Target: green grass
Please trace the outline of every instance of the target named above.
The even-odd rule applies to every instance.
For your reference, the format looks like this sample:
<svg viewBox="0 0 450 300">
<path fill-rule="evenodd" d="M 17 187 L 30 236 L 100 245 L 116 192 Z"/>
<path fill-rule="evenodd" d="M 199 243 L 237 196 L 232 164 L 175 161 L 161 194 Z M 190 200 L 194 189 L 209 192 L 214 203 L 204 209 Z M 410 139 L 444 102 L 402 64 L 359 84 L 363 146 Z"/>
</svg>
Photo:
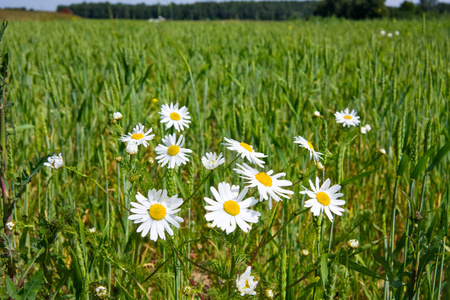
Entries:
<svg viewBox="0 0 450 300">
<path fill-rule="evenodd" d="M 450 60 L 449 20 L 405 21 L 314 20 L 293 22 L 168 22 L 155 24 L 133 21 L 84 21 L 14 22 L 9 25 L 2 40 L 2 49 L 10 54 L 5 100 L 15 103 L 8 115 L 16 127 L 8 137 L 8 154 L 5 178 L 10 196 L 14 197 L 36 166 L 41 168 L 20 193 L 12 217 L 16 224 L 16 235 L 2 233 L 2 259 L 0 296 L 13 289 L 8 281 L 14 275 L 13 285 L 17 285 L 26 268 L 25 285 L 35 278 L 39 300 L 50 294 L 50 299 L 94 299 L 92 290 L 98 283 L 107 286 L 112 299 L 192 299 L 181 294 L 182 288 L 188 284 L 200 285 L 204 299 L 240 299 L 235 286 L 236 275 L 243 273 L 255 254 L 252 273 L 259 281 L 254 298 L 265 299 L 265 289 L 270 288 L 282 299 L 435 299 L 449 297 L 446 284 L 449 192 L 449 159 L 447 154 L 449 138 Z M 178 214 L 185 220 L 172 239 L 177 251 L 170 242 L 154 242 L 135 233 L 137 226 L 127 220 L 128 212 L 111 200 L 112 196 L 128 208 L 137 191 L 146 194 L 150 187 L 167 188 L 187 200 L 207 175 L 200 161 L 205 152 L 223 152 L 229 164 L 236 156 L 223 145 L 223 137 L 244 141 L 267 155 L 266 170 L 286 173 L 286 179 L 298 184 L 291 188 L 296 193 L 270 211 L 266 201 L 254 206 L 263 215 L 248 235 L 238 230 L 228 236 L 219 229 L 208 229 L 205 219 L 204 197 L 212 197 L 210 187 L 225 181 L 243 186 L 244 182 L 230 169 L 218 168 Z M 160 105 L 176 101 L 188 107 L 193 122 L 184 133 L 187 147 L 193 150 L 189 164 L 173 172 L 174 180 L 149 158 L 155 158 L 155 148 L 168 131 L 159 122 Z M 333 226 L 325 217 L 323 224 L 308 211 L 302 212 L 306 198 L 298 192 L 316 176 L 342 184 L 346 211 L 342 217 L 336 216 Z M 154 129 L 155 138 L 131 163 L 122 142 L 118 142 L 118 131 L 129 132 L 139 122 Z M 334 113 L 347 107 L 357 110 L 362 125 L 371 124 L 372 130 L 366 136 L 335 123 Z M 310 140 L 318 151 L 327 153 L 324 172 L 318 171 L 306 152 L 292 142 L 298 134 Z M 61 151 L 67 166 L 77 168 L 84 178 L 67 169 L 51 170 L 41 167 L 46 156 Z M 119 127 L 111 123 L 112 114 L 119 110 L 124 116 Z M 346 244 L 349 239 L 359 239 L 359 248 L 353 252 Z M 401 33 L 391 39 L 378 34 L 382 30 Z M 118 154 L 123 158 L 120 165 L 114 160 Z M 317 109 L 324 118 L 312 117 Z M 385 148 L 388 155 L 381 155 L 376 151 Z M 308 257 L 301 254 L 303 249 L 310 250 Z M 96 233 L 88 232 L 91 227 L 98 228 Z M 255 252 L 265 235 L 262 247 Z"/>
</svg>

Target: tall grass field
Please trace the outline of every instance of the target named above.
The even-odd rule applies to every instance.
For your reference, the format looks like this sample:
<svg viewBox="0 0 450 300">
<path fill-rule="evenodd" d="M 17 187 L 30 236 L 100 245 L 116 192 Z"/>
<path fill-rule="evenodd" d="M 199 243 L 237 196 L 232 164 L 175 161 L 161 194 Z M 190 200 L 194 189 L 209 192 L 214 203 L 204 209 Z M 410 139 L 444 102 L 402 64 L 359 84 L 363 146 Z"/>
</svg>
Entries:
<svg viewBox="0 0 450 300">
<path fill-rule="evenodd" d="M 0 241 L 0 299 L 415 299 L 450 299 L 448 280 L 449 259 L 450 147 L 450 19 L 424 19 L 414 20 L 349 21 L 334 19 L 315 19 L 291 22 L 157 22 L 113 20 L 76 20 L 37 22 L 14 21 L 2 26 L 0 80 L 2 103 L 0 111 L 2 222 Z M 222 154 L 223 160 L 206 153 Z"/>
</svg>

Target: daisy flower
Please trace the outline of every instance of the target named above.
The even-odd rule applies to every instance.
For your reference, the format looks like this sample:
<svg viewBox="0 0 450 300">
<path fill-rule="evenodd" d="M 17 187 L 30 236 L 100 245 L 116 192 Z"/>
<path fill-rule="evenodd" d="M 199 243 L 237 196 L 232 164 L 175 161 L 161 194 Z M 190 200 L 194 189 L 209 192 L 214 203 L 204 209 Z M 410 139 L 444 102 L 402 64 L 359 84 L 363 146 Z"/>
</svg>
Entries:
<svg viewBox="0 0 450 300">
<path fill-rule="evenodd" d="M 324 154 L 316 151 L 311 143 L 302 137 L 300 136 L 296 137 L 294 143 L 298 143 L 300 147 L 306 148 L 310 153 L 310 159 L 313 158 L 315 163 L 319 161 L 319 159 L 324 159 L 320 156 L 324 156 L 322 155 Z"/>
<path fill-rule="evenodd" d="M 161 123 L 166 123 L 166 129 L 170 128 L 170 127 L 174 126 L 177 131 L 179 132 L 185 128 L 183 127 L 189 128 L 190 118 L 186 105 L 179 109 L 178 107 L 178 103 L 175 104 L 171 103 L 170 106 L 164 103 L 161 108 L 161 112 L 159 112 L 161 120 Z"/>
<path fill-rule="evenodd" d="M 260 213 L 249 209 L 249 207 L 259 202 L 253 196 L 243 201 L 248 191 L 248 188 L 244 188 L 239 194 L 239 187 L 235 185 L 231 186 L 227 182 L 219 183 L 218 190 L 211 186 L 211 191 L 215 199 L 215 200 L 205 197 L 204 199 L 209 205 L 204 208 L 210 212 L 205 215 L 206 221 L 213 221 L 212 227 L 216 226 L 226 231 L 227 235 L 236 229 L 236 224 L 245 232 L 247 232 L 252 228 L 247 222 L 252 223 L 257 223 L 258 219 L 261 215 Z"/>
<path fill-rule="evenodd" d="M 57 154 L 59 155 L 54 155 L 50 157 L 47 158 L 48 162 L 47 162 L 42 165 L 49 167 L 53 169 L 58 169 L 64 165 L 63 156 L 62 158 L 62 153 Z"/>
<path fill-rule="evenodd" d="M 173 215 L 180 211 L 180 207 L 184 201 L 180 198 L 177 198 L 177 195 L 170 197 L 167 196 L 167 190 L 159 190 L 153 189 L 148 191 L 148 199 L 138 192 L 136 196 L 138 203 L 134 202 L 129 203 L 134 207 L 130 210 L 132 214 L 128 218 L 129 220 L 133 220 L 135 224 L 142 223 L 137 229 L 137 233 L 142 232 L 141 234 L 142 238 L 150 232 L 150 239 L 156 241 L 158 238 L 165 239 L 165 235 L 164 231 L 167 231 L 169 235 L 173 236 L 173 230 L 169 227 L 169 223 L 177 228 L 180 228 L 179 222 L 183 222 L 183 218 Z"/>
<path fill-rule="evenodd" d="M 369 124 L 365 124 L 367 125 L 361 127 L 360 130 L 362 134 L 366 134 L 367 132 L 371 131 L 372 128 L 371 127 Z"/>
<path fill-rule="evenodd" d="M 400 33 L 399 31 L 395 31 L 395 33 L 397 36 L 401 34 Z"/>
<path fill-rule="evenodd" d="M 293 182 L 286 180 L 279 180 L 278 178 L 287 175 L 284 173 L 279 173 L 274 175 L 272 170 L 266 173 L 264 172 L 260 172 L 244 163 L 243 166 L 236 164 L 242 169 L 232 169 L 239 174 L 241 178 L 247 180 L 248 187 L 257 187 L 260 195 L 260 201 L 267 200 L 269 201 L 269 208 L 272 209 L 272 198 L 276 201 L 283 201 L 280 197 L 289 198 L 289 195 L 295 194 L 293 193 L 295 192 L 280 188 L 287 186 L 291 186 Z"/>
<path fill-rule="evenodd" d="M 95 288 L 95 294 L 98 298 L 102 299 L 107 297 L 107 288 L 105 286 L 101 285 L 100 285 Z"/>
<path fill-rule="evenodd" d="M 185 148 L 181 148 L 184 144 L 184 138 L 182 134 L 176 141 L 176 135 L 175 133 L 171 135 L 166 135 L 162 140 L 163 144 L 159 144 L 155 149 L 155 150 L 158 155 L 156 158 L 163 168 L 168 163 L 168 168 L 173 169 L 175 165 L 179 166 L 182 164 L 186 164 L 189 160 L 187 157 L 187 153 L 192 153 L 192 150 Z"/>
<path fill-rule="evenodd" d="M 359 241 L 355 239 L 350 239 L 352 240 L 348 240 L 347 243 L 348 246 L 353 249 L 357 249 L 359 246 Z"/>
<path fill-rule="evenodd" d="M 355 110 L 351 110 L 353 111 L 350 113 L 348 108 L 347 107 L 344 111 L 338 112 L 335 113 L 336 121 L 338 123 L 343 123 L 344 127 L 346 126 L 350 127 L 351 126 L 356 126 L 360 123 L 359 118 L 360 118 L 357 114 Z"/>
<path fill-rule="evenodd" d="M 341 216 L 344 209 L 339 206 L 346 204 L 346 201 L 337 199 L 344 195 L 341 193 L 336 193 L 341 189 L 341 185 L 335 185 L 330 187 L 331 182 L 328 178 L 320 188 L 319 183 L 319 179 L 320 178 L 316 177 L 316 184 L 315 186 L 311 180 L 309 180 L 311 188 L 310 190 L 302 186 L 305 190 L 300 192 L 302 194 L 307 194 L 311 199 L 305 202 L 305 207 L 311 207 L 311 211 L 315 216 L 319 216 L 324 210 L 330 221 L 334 222 L 332 213 Z"/>
<path fill-rule="evenodd" d="M 388 37 L 392 37 L 394 35 L 392 33 L 388 33 L 387 35 Z"/>
<path fill-rule="evenodd" d="M 152 132 L 152 128 L 150 128 L 146 133 L 144 126 L 140 123 L 133 129 L 133 133 L 128 133 L 128 135 L 123 135 L 119 140 L 126 143 L 133 142 L 137 144 L 135 145 L 144 145 L 144 147 L 146 147 L 150 144 L 147 142 L 153 139 L 155 135 L 150 133 Z"/>
<path fill-rule="evenodd" d="M 386 31 L 385 30 L 381 30 L 380 34 L 384 36 L 386 33 Z"/>
<path fill-rule="evenodd" d="M 262 168 L 265 162 L 258 158 L 268 157 L 262 153 L 256 152 L 254 151 L 253 146 L 243 142 L 239 142 L 233 139 L 223 138 L 228 142 L 223 144 L 229 147 L 228 148 L 228 149 L 237 151 L 243 157 L 248 159 L 250 163 L 252 163 L 256 164 Z"/>
<path fill-rule="evenodd" d="M 251 276 L 251 266 L 248 266 L 246 270 L 242 275 L 238 275 L 236 280 L 236 284 L 237 288 L 240 293 L 241 296 L 248 295 L 256 295 L 256 293 L 255 289 L 258 283 L 258 281 L 254 281 L 254 276 Z"/>
<path fill-rule="evenodd" d="M 206 153 L 206 156 L 202 157 L 202 162 L 204 166 L 207 170 L 212 170 L 216 168 L 225 162 L 225 160 L 222 156 L 222 152 L 218 157 L 216 153 L 209 152 L 211 153 Z"/>
</svg>

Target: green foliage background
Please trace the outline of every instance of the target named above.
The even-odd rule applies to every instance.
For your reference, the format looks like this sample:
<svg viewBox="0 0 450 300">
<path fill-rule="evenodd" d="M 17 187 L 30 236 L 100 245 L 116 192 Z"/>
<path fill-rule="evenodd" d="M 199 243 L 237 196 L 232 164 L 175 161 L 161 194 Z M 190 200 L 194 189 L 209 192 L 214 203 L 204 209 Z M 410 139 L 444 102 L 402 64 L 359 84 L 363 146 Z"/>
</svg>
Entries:
<svg viewBox="0 0 450 300">
<path fill-rule="evenodd" d="M 25 182 L 48 154 L 62 152 L 66 164 L 92 180 L 65 169 L 55 170 L 41 169 L 22 193 L 13 214 L 16 235 L 2 234 L 2 274 L 5 285 L 0 295 L 15 292 L 8 267 L 13 267 L 18 278 L 31 266 L 25 283 L 41 286 L 37 297 L 86 299 L 97 283 L 107 285 L 111 299 L 142 299 L 148 291 L 151 299 L 185 299 L 180 292 L 190 277 L 215 299 L 238 297 L 233 289 L 236 276 L 244 271 L 268 227 L 267 243 L 257 252 L 252 271 L 259 281 L 256 297 L 263 299 L 265 288 L 273 288 L 280 298 L 299 299 L 318 297 L 333 299 L 337 292 L 341 299 L 380 299 L 422 296 L 427 299 L 437 299 L 445 277 L 448 229 L 448 161 L 450 77 L 449 20 L 395 22 L 384 20 L 357 22 L 332 19 L 280 23 L 250 22 L 171 22 L 154 24 L 132 21 L 15 22 L 10 24 L 3 40 L 3 49 L 10 57 L 6 96 L 13 104 L 10 117 L 16 128 L 9 137 L 8 184 Z M 144 193 L 151 187 L 169 187 L 186 200 L 206 173 L 199 161 L 206 151 L 224 152 L 228 164 L 236 156 L 222 146 L 223 136 L 245 141 L 267 155 L 266 170 L 283 171 L 291 182 L 303 181 L 293 187 L 295 195 L 279 205 L 273 217 L 265 202 L 255 208 L 264 215 L 248 235 L 239 232 L 228 236 L 206 227 L 203 197 L 210 196 L 209 187 L 225 180 L 238 185 L 238 177 L 228 170 L 217 169 L 179 214 L 186 220 L 172 242 L 153 242 L 135 235 L 136 226 L 127 220 L 127 212 L 113 202 L 99 186 L 127 207 L 137 191 Z M 186 145 L 194 151 L 189 165 L 174 171 L 172 180 L 150 159 L 155 157 L 154 149 L 166 132 L 159 120 L 160 104 L 177 102 L 188 107 L 192 118 L 191 127 L 185 131 Z M 324 252 L 318 259 L 316 249 L 320 227 L 309 212 L 301 213 L 305 198 L 298 193 L 308 178 L 317 175 L 343 184 L 346 214 L 337 218 L 332 229 L 328 220 L 324 221 Z M 131 163 L 117 139 L 118 130 L 129 131 L 139 122 L 153 128 L 156 137 L 137 159 L 138 173 L 128 174 Z M 373 129 L 365 136 L 335 123 L 333 112 L 347 108 L 357 110 L 363 125 L 369 123 Z M 309 156 L 292 142 L 298 134 L 310 140 L 319 151 L 327 153 L 324 173 L 317 171 Z M 395 252 L 390 257 L 390 237 L 392 206 L 395 210 Z M 351 237 L 359 240 L 360 248 L 353 253 L 345 244 Z M 117 110 L 124 115 L 120 127 L 111 123 L 111 116 Z M 401 32 L 391 38 L 380 36 L 380 30 Z M 185 263 L 180 264 L 171 246 L 173 241 Z M 405 248 L 405 234 L 412 236 L 409 248 Z M 113 160 L 118 154 L 123 157 L 122 165 Z M 309 249 L 310 256 L 302 256 L 301 249 Z M 324 118 L 312 117 L 317 109 Z M 384 292 L 384 278 L 390 282 Z M 91 227 L 98 228 L 96 233 L 88 232 Z M 387 156 L 376 151 L 385 148 Z"/>
</svg>

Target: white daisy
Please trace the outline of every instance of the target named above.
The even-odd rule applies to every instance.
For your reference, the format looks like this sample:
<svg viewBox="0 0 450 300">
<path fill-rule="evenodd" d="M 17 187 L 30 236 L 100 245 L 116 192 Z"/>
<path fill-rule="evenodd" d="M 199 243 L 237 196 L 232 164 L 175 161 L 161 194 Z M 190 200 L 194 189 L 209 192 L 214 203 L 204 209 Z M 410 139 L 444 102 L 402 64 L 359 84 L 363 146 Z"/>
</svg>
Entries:
<svg viewBox="0 0 450 300">
<path fill-rule="evenodd" d="M 134 155 L 137 154 L 138 150 L 138 144 L 136 142 L 132 141 L 131 141 L 127 143 L 126 149 L 126 153 L 130 155 Z"/>
<path fill-rule="evenodd" d="M 248 191 L 248 188 L 244 188 L 239 194 L 239 187 L 234 185 L 232 186 L 225 182 L 221 182 L 218 187 L 218 191 L 213 187 L 210 188 L 215 200 L 205 197 L 204 199 L 209 205 L 204 208 L 210 212 L 205 215 L 206 221 L 213 221 L 211 227 L 218 227 L 225 231 L 228 234 L 232 232 L 236 229 L 236 224 L 246 233 L 252 228 L 247 222 L 252 223 L 257 223 L 258 219 L 261 215 L 260 213 L 249 209 L 249 207 L 259 202 L 253 196 L 243 201 Z"/>
<path fill-rule="evenodd" d="M 384 36 L 386 33 L 386 31 L 385 30 L 381 30 L 380 34 Z"/>
<path fill-rule="evenodd" d="M 182 134 L 176 141 L 176 135 L 175 133 L 171 135 L 166 135 L 162 140 L 163 144 L 159 144 L 155 149 L 155 150 L 158 155 L 156 158 L 163 168 L 168 163 L 168 168 L 173 169 L 175 165 L 179 166 L 182 164 L 186 164 L 189 160 L 186 153 L 192 153 L 192 150 L 185 148 L 181 148 L 184 144 L 184 138 Z"/>
<path fill-rule="evenodd" d="M 145 148 L 146 147 L 150 144 L 147 142 L 153 139 L 155 135 L 153 134 L 149 134 L 153 131 L 151 127 L 146 133 L 144 126 L 140 123 L 133 129 L 133 133 L 128 133 L 128 135 L 123 135 L 119 140 L 123 142 L 129 143 L 130 142 L 135 142 L 137 146 L 143 144 Z"/>
<path fill-rule="evenodd" d="M 311 199 L 305 202 L 305 207 L 311 207 L 311 211 L 315 216 L 319 216 L 323 210 L 329 218 L 333 223 L 333 217 L 332 213 L 341 216 L 344 209 L 338 206 L 343 205 L 347 202 L 346 201 L 337 199 L 344 195 L 341 193 L 336 193 L 341 189 L 341 185 L 335 185 L 330 187 L 331 182 L 328 178 L 320 188 L 319 183 L 319 179 L 320 178 L 316 177 L 316 184 L 315 186 L 311 180 L 309 180 L 311 188 L 310 190 L 302 186 L 305 190 L 300 192 L 302 194 L 307 194 Z"/>
<path fill-rule="evenodd" d="M 240 293 L 241 296 L 248 295 L 256 295 L 256 293 L 255 289 L 258 283 L 258 281 L 254 281 L 254 276 L 251 276 L 251 266 L 248 266 L 246 270 L 242 275 L 238 275 L 236 280 L 236 284 L 237 288 Z"/>
<path fill-rule="evenodd" d="M 62 153 L 57 154 L 59 155 L 54 155 L 50 157 L 48 157 L 48 162 L 44 163 L 43 165 L 49 167 L 53 169 L 58 169 L 64 165 L 63 156 L 62 158 Z"/>
<path fill-rule="evenodd" d="M 279 173 L 274 175 L 272 170 L 266 173 L 264 172 L 260 172 L 244 163 L 243 166 L 238 164 L 236 165 L 242 169 L 232 169 L 236 172 L 242 176 L 239 176 L 247 181 L 248 187 L 257 187 L 260 195 L 260 201 L 267 200 L 269 201 L 269 208 L 272 209 L 272 198 L 276 201 L 282 201 L 281 197 L 287 198 L 291 198 L 288 196 L 294 194 L 294 192 L 289 190 L 283 189 L 280 187 L 291 186 L 293 182 L 286 180 L 279 180 L 277 179 L 287 174 L 283 173 Z"/>
<path fill-rule="evenodd" d="M 123 115 L 119 112 L 114 112 L 113 114 L 113 118 L 114 120 L 118 120 L 122 119 Z"/>
<path fill-rule="evenodd" d="M 394 35 L 392 33 L 388 33 L 387 35 L 388 37 L 392 37 Z"/>
<path fill-rule="evenodd" d="M 400 34 L 400 32 L 399 31 L 395 31 L 395 33 L 398 37 Z"/>
<path fill-rule="evenodd" d="M 225 162 L 225 160 L 222 156 L 222 152 L 218 157 L 216 153 L 209 152 L 211 153 L 206 153 L 206 156 L 202 157 L 202 162 L 204 166 L 207 170 L 212 170 L 216 168 Z"/>
<path fill-rule="evenodd" d="M 223 144 L 229 147 L 226 147 L 230 150 L 234 150 L 241 154 L 242 156 L 243 157 L 248 159 L 250 163 L 252 163 L 256 164 L 262 168 L 265 162 L 258 158 L 268 157 L 262 153 L 256 152 L 254 151 L 253 146 L 243 142 L 239 142 L 233 139 L 223 138 L 228 142 Z"/>
<path fill-rule="evenodd" d="M 360 130 L 362 134 L 366 134 L 368 132 L 372 129 L 370 125 L 369 124 L 365 124 L 367 125 L 361 127 Z"/>
<path fill-rule="evenodd" d="M 313 158 L 315 163 L 319 161 L 319 159 L 324 159 L 320 156 L 323 156 L 323 153 L 317 152 L 314 149 L 313 145 L 308 141 L 302 137 L 300 136 L 296 137 L 294 143 L 298 143 L 300 147 L 306 148 L 310 153 L 310 159 Z"/>
<path fill-rule="evenodd" d="M 148 199 L 138 192 L 136 196 L 138 203 L 134 202 L 129 203 L 134 207 L 130 210 L 132 214 L 128 218 L 129 220 L 133 220 L 135 224 L 142 223 L 137 229 L 138 234 L 140 231 L 143 238 L 146 234 L 150 232 L 150 239 L 156 241 L 158 238 L 165 239 L 165 235 L 164 231 L 167 231 L 169 235 L 173 236 L 173 230 L 169 227 L 169 223 L 177 228 L 180 228 L 179 222 L 183 222 L 183 218 L 173 215 L 180 211 L 180 207 L 184 201 L 180 198 L 177 198 L 177 195 L 170 197 L 167 196 L 167 190 L 159 190 L 153 189 L 148 191 Z"/>
<path fill-rule="evenodd" d="M 183 127 L 189 128 L 190 118 L 189 113 L 186 106 L 184 106 L 179 109 L 178 107 L 178 103 L 175 104 L 171 103 L 170 106 L 164 103 L 161 108 L 161 112 L 159 112 L 161 120 L 161 123 L 166 123 L 166 129 L 170 128 L 170 127 L 174 126 L 177 131 L 179 132 L 185 128 Z"/>
<path fill-rule="evenodd" d="M 361 117 L 357 116 L 357 112 L 354 110 L 350 113 L 348 108 L 347 107 L 344 111 L 338 112 L 335 113 L 336 121 L 338 123 L 343 123 L 344 127 L 347 126 L 356 126 L 360 123 L 359 118 Z"/>
</svg>

